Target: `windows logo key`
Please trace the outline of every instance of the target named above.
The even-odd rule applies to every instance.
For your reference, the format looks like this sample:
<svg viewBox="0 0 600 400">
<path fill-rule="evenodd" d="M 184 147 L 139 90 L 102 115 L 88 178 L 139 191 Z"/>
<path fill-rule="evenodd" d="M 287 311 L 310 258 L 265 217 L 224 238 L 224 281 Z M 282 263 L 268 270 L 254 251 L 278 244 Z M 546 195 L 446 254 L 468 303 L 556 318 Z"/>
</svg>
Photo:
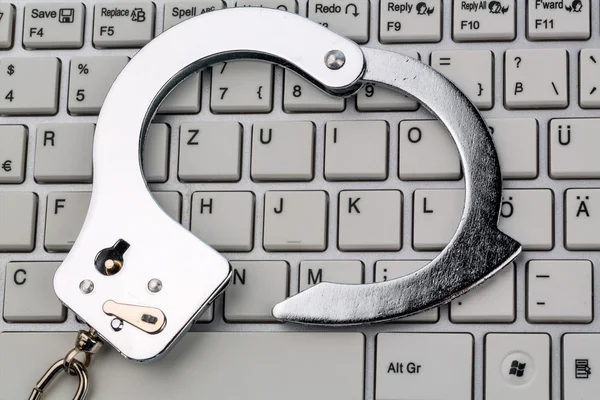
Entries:
<svg viewBox="0 0 600 400">
<path fill-rule="evenodd" d="M 526 363 L 521 363 L 517 360 L 513 360 L 510 366 L 509 373 L 509 375 L 513 375 L 517 377 L 523 377 L 525 371 L 526 365 Z"/>
</svg>

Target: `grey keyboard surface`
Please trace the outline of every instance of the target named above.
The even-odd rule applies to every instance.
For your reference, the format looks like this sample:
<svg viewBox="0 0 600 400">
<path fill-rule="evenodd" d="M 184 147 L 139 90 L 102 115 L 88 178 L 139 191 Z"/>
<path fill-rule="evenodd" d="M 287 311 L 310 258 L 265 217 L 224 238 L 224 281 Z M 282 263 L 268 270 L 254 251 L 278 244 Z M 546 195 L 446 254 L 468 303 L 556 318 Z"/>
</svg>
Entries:
<svg viewBox="0 0 600 400">
<path fill-rule="evenodd" d="M 330 98 L 293 74 L 278 67 L 246 61 L 218 65 L 186 80 L 162 105 L 148 136 L 143 167 L 156 199 L 170 215 L 229 258 L 235 270 L 232 284 L 165 360 L 148 366 L 135 365 L 107 350 L 91 367 L 92 399 L 165 398 L 255 399 L 500 400 L 592 400 L 600 394 L 600 324 L 596 315 L 600 240 L 600 89 L 600 4 L 594 0 L 403 1 L 383 0 L 243 0 L 133 1 L 129 2 L 12 0 L 0 2 L 0 341 L 0 400 L 24 399 L 43 370 L 70 349 L 75 331 L 86 327 L 54 297 L 51 277 L 75 240 L 86 213 L 91 189 L 94 123 L 110 84 L 138 49 L 162 31 L 189 17 L 227 6 L 262 5 L 300 13 L 364 45 L 391 50 L 422 59 L 457 83 L 482 111 L 493 132 L 505 180 L 504 200 L 499 227 L 522 243 L 525 251 L 495 279 L 448 305 L 394 323 L 338 329 L 277 323 L 269 313 L 274 304 L 321 281 L 365 283 L 391 279 L 416 271 L 444 247 L 458 224 L 464 199 L 460 160 L 450 137 L 434 118 L 411 100 L 377 87 L 367 86 L 357 96 L 344 100 Z M 66 398 L 75 390 L 70 377 L 63 380 L 47 398 Z"/>
</svg>

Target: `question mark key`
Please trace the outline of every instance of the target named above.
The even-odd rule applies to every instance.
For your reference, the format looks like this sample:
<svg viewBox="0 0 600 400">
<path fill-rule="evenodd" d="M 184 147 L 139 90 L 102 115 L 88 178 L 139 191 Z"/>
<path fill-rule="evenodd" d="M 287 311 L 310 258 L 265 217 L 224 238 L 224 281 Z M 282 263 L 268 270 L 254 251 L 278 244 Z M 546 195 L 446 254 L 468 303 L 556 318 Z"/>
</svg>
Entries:
<svg viewBox="0 0 600 400">
<path fill-rule="evenodd" d="M 564 49 L 523 49 L 521 50 L 507 50 L 504 57 L 505 69 L 504 89 L 505 93 L 505 104 L 507 108 L 518 109 L 553 108 L 566 108 L 569 102 L 568 87 L 568 52 Z"/>
</svg>

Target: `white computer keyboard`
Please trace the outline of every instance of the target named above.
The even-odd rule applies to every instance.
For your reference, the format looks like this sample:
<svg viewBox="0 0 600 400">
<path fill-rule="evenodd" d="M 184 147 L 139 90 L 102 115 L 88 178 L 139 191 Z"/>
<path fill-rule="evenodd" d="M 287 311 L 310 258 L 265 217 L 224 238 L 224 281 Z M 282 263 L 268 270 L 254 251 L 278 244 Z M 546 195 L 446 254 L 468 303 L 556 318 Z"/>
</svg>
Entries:
<svg viewBox="0 0 600 400">
<path fill-rule="evenodd" d="M 0 400 L 24 399 L 47 366 L 72 346 L 73 332 L 84 327 L 56 298 L 51 285 L 54 272 L 74 242 L 86 213 L 91 191 L 93 126 L 111 83 L 139 48 L 163 31 L 192 16 L 226 7 L 258 5 L 300 13 L 362 44 L 400 52 L 421 59 L 454 80 L 479 108 L 491 126 L 506 181 L 500 228 L 523 244 L 524 254 L 490 282 L 445 306 L 394 323 L 339 329 L 278 324 L 271 316 L 271 307 L 288 296 L 322 281 L 361 283 L 391 279 L 416 271 L 444 247 L 458 224 L 464 199 L 459 156 L 446 130 L 413 101 L 383 88 L 367 86 L 353 99 L 329 98 L 293 73 L 258 62 L 230 62 L 191 76 L 163 102 L 149 133 L 144 158 L 144 171 L 157 200 L 170 215 L 232 260 L 235 271 L 232 285 L 166 359 L 151 365 L 138 366 L 107 350 L 91 367 L 91 399 L 130 399 L 301 400 L 597 400 L 600 392 L 600 324 L 595 314 L 600 238 L 600 4 L 594 0 L 499 0 L 495 1 L 421 0 L 242 0 L 134 1 L 130 2 L 13 0 L 0 2 L 0 320 Z M 71 398 L 76 383 L 65 378 L 48 393 L 48 399 Z M 201 44 L 218 37 L 188 38 Z"/>
</svg>

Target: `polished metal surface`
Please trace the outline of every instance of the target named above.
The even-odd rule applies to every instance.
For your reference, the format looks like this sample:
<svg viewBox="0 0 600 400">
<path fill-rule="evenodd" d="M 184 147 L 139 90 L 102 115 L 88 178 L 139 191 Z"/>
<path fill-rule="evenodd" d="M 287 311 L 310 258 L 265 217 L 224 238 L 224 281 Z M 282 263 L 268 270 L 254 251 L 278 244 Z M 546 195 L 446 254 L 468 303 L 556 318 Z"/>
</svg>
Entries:
<svg viewBox="0 0 600 400">
<path fill-rule="evenodd" d="M 416 99 L 444 124 L 456 143 L 463 165 L 465 185 L 465 203 L 461 221 L 452 239 L 443 251 L 431 262 L 416 272 L 401 278 L 384 282 L 362 285 L 337 284 L 325 282 L 304 291 L 275 306 L 272 314 L 281 320 L 313 324 L 335 324 L 346 325 L 387 321 L 421 312 L 448 302 L 493 276 L 517 256 L 521 250 L 521 245 L 497 229 L 497 225 L 500 214 L 502 183 L 499 163 L 487 125 L 476 108 L 454 84 L 430 67 L 412 58 L 382 50 L 362 48 L 368 66 L 362 81 L 379 84 L 399 91 Z"/>
<path fill-rule="evenodd" d="M 358 46 L 321 26 L 296 15 L 273 10 L 257 9 L 232 9 L 206 14 L 183 23 L 161 35 L 141 50 L 122 71 L 107 96 L 97 123 L 94 145 L 94 182 L 92 196 L 86 220 L 75 244 L 55 275 L 54 286 L 59 298 L 120 352 L 126 357 L 139 361 L 151 360 L 165 353 L 227 285 L 231 275 L 231 268 L 226 259 L 165 214 L 149 193 L 141 168 L 141 151 L 148 126 L 161 102 L 176 85 L 188 75 L 217 62 L 242 58 L 255 58 L 278 63 L 296 71 L 332 93 L 353 94 L 359 87 L 356 82 L 364 70 L 364 59 Z M 158 333 L 150 334 L 128 323 L 115 330 L 111 324 L 113 318 L 102 310 L 107 300 L 144 307 L 160 309 L 168 322 Z M 344 54 L 345 62 L 339 70 L 331 70 L 324 61 L 326 55 L 332 48 Z M 123 266 L 112 272 L 103 269 L 105 256 L 118 250 L 119 243 L 126 243 L 117 255 Z M 80 289 L 80 282 L 90 279 L 94 284 L 94 291 L 86 295 Z M 164 287 L 159 293 L 147 289 L 150 279 L 159 279 Z M 194 41 L 187 38 L 215 36 L 220 37 L 219 41 Z M 231 35 L 230 23 L 247 34 Z M 98 270 L 95 266 L 95 260 L 102 264 Z M 288 32 L 284 36 L 272 32 Z"/>
<path fill-rule="evenodd" d="M 413 314 L 447 302 L 487 279 L 513 259 L 520 250 L 520 245 L 497 230 L 497 222 L 500 210 L 501 179 L 497 157 L 485 123 L 475 108 L 453 84 L 424 64 L 396 53 L 360 48 L 353 43 L 306 19 L 285 12 L 263 9 L 229 9 L 204 15 L 183 23 L 161 35 L 138 53 L 118 77 L 107 97 L 98 121 L 94 146 L 94 186 L 89 212 L 79 238 L 55 277 L 55 289 L 59 297 L 126 357 L 143 362 L 161 355 L 187 330 L 198 315 L 225 287 L 232 273 L 227 261 L 164 214 L 149 193 L 141 171 L 141 148 L 148 125 L 160 103 L 174 87 L 188 75 L 217 62 L 235 59 L 259 59 L 279 64 L 293 70 L 332 95 L 351 95 L 365 82 L 375 82 L 404 92 L 418 99 L 445 124 L 456 142 L 463 162 L 467 195 L 462 220 L 449 246 L 430 264 L 413 274 L 394 281 L 365 285 L 321 284 L 274 307 L 274 316 L 284 320 L 314 324 L 352 324 L 383 321 Z M 102 303 L 109 299 L 122 303 L 162 309 L 169 322 L 159 334 L 149 335 L 126 324 L 119 331 L 111 328 L 111 319 L 102 312 Z M 124 254 L 123 268 L 113 275 L 99 275 L 93 262 L 98 252 L 122 240 L 131 245 Z M 81 281 L 94 277 L 94 291 L 87 295 L 78 290 Z M 225 19 L 248 34 L 233 38 L 223 23 Z M 160 279 L 164 286 L 160 293 L 153 293 L 146 287 L 149 279 Z M 186 39 L 190 37 L 205 37 L 216 34 L 223 40 L 198 43 Z M 329 57 L 332 50 L 345 56 L 342 64 L 340 56 Z"/>
<path fill-rule="evenodd" d="M 157 115 L 152 122 L 166 123 L 171 127 L 167 181 L 148 185 L 154 191 L 173 191 L 182 194 L 181 222 L 188 229 L 194 213 L 191 207 L 191 194 L 200 191 L 251 191 L 256 197 L 254 236 L 254 247 L 249 252 L 222 252 L 229 260 L 258 260 L 285 261 L 289 263 L 289 295 L 299 292 L 300 263 L 304 261 L 337 260 L 361 260 L 364 265 L 364 282 L 369 283 L 375 281 L 375 263 L 384 260 L 432 260 L 439 251 L 416 251 L 412 245 L 414 224 L 411 217 L 417 206 L 413 199 L 413 191 L 421 189 L 463 189 L 463 180 L 410 181 L 398 179 L 398 124 L 405 121 L 431 119 L 432 115 L 422 107 L 415 111 L 392 112 L 384 111 L 358 112 L 355 97 L 347 98 L 344 112 L 286 113 L 283 108 L 284 70 L 276 66 L 273 75 L 273 108 L 268 114 L 216 114 L 211 111 L 211 70 L 201 73 L 200 112 L 191 114 Z M 523 251 L 515 261 L 515 319 L 509 323 L 457 323 L 450 318 L 450 306 L 440 306 L 438 322 L 420 322 L 361 325 L 341 329 L 365 335 L 365 400 L 374 400 L 376 334 L 384 332 L 415 332 L 424 333 L 469 332 L 474 338 L 473 399 L 484 398 L 484 336 L 490 332 L 512 333 L 523 332 L 547 333 L 552 338 L 551 359 L 551 384 L 552 400 L 561 398 L 561 337 L 568 332 L 600 332 L 600 317 L 589 324 L 532 324 L 527 319 L 527 264 L 530 260 L 549 259 L 580 259 L 599 260 L 597 251 L 569 251 L 564 247 L 565 233 L 562 222 L 565 216 L 563 191 L 570 188 L 598 188 L 598 181 L 592 179 L 556 180 L 549 177 L 549 122 L 554 118 L 598 118 L 598 109 L 582 109 L 579 105 L 579 54 L 582 48 L 600 48 L 600 2 L 591 2 L 591 39 L 585 40 L 530 42 L 527 38 L 527 2 L 517 2 L 516 39 L 509 42 L 458 42 L 453 40 L 452 0 L 443 0 L 442 40 L 434 43 L 398 44 L 381 43 L 379 39 L 379 2 L 371 2 L 369 9 L 369 39 L 365 46 L 402 53 L 419 54 L 422 62 L 429 63 L 435 51 L 482 50 L 491 51 L 494 57 L 492 86 L 494 107 L 481 112 L 485 119 L 503 118 L 534 118 L 538 123 L 537 158 L 536 163 L 538 174 L 534 179 L 503 181 L 503 189 L 551 189 L 555 197 L 550 217 L 555 221 L 552 250 Z M 68 113 L 69 64 L 75 56 L 134 56 L 139 49 L 124 48 L 99 50 L 93 46 L 94 7 L 98 1 L 81 0 L 87 11 L 83 17 L 85 23 L 84 46 L 80 49 L 30 50 L 20 45 L 25 35 L 22 29 L 14 29 L 14 47 L 5 54 L 14 57 L 57 57 L 63 65 L 59 87 L 59 111 L 52 117 L 31 116 L 3 116 L 3 124 L 28 126 L 25 181 L 18 185 L 2 185 L 3 192 L 29 191 L 37 194 L 39 201 L 34 251 L 0 253 L 0 309 L 7 303 L 5 286 L 13 277 L 7 274 L 8 263 L 15 261 L 38 261 L 61 262 L 67 253 L 47 251 L 44 246 L 48 196 L 58 191 L 91 191 L 92 183 L 74 182 L 48 185 L 35 181 L 34 170 L 36 131 L 46 123 L 96 123 L 98 115 L 74 116 Z M 322 252 L 268 252 L 262 246 L 265 193 L 273 190 L 323 190 L 329 195 L 329 227 L 327 235 L 328 248 Z M 379 251 L 342 252 L 337 248 L 339 193 L 344 190 L 401 190 L 404 196 L 401 239 L 403 246 L 399 252 Z M 510 110 L 504 107 L 504 55 L 508 49 L 560 48 L 568 51 L 568 107 L 561 109 Z M 254 182 L 251 176 L 251 133 L 253 124 L 266 121 L 312 121 L 315 126 L 315 177 L 309 182 Z M 325 125 L 338 120 L 364 121 L 381 120 L 390 124 L 389 154 L 385 161 L 389 174 L 385 180 L 334 182 L 326 180 L 323 173 L 325 158 Z M 179 132 L 181 125 L 199 121 L 239 123 L 243 130 L 240 180 L 235 182 L 181 182 L 178 177 L 179 151 Z M 254 324 L 225 321 L 224 316 L 225 295 L 214 301 L 213 321 L 194 324 L 190 331 L 217 332 L 338 332 L 341 328 L 270 322 Z M 59 323 L 39 322 L 8 322 L 0 317 L 0 335 L 15 332 L 73 332 L 88 328 L 68 309 L 65 321 Z M 171 1 L 155 0 L 155 36 L 164 31 L 165 6 Z M 22 28 L 27 2 L 13 2 L 16 10 L 15 26 Z M 297 12 L 305 17 L 313 3 L 299 0 Z M 594 289 L 600 287 L 600 274 L 593 274 Z M 236 0 L 225 0 L 226 7 L 236 7 Z M 600 299 L 594 296 L 594 311 L 600 308 Z"/>
<path fill-rule="evenodd" d="M 62 371 L 66 371 L 63 366 L 64 360 L 61 359 L 52 365 L 40 379 L 32 391 L 29 400 L 41 400 L 46 390 L 56 379 Z M 89 381 L 85 367 L 80 361 L 74 360 L 71 365 L 71 369 L 64 373 L 68 375 L 75 375 L 78 379 L 78 385 L 73 400 L 83 400 L 85 399 L 89 389 Z"/>
</svg>

